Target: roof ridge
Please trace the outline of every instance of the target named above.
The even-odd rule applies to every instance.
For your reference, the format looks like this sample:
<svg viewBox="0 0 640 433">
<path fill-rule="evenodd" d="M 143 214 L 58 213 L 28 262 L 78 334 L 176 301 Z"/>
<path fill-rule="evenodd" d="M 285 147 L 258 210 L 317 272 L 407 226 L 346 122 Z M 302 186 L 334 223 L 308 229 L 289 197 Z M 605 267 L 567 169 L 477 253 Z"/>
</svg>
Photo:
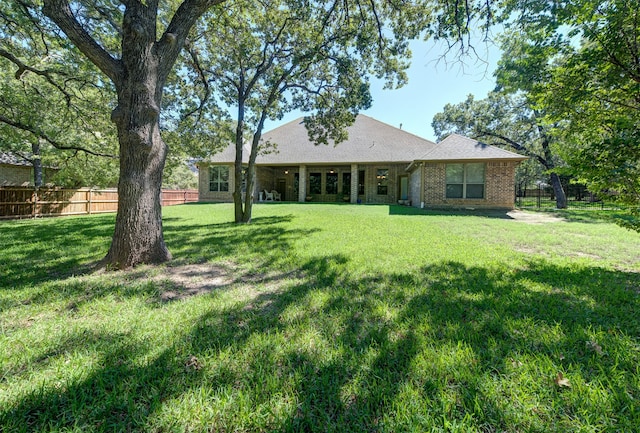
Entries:
<svg viewBox="0 0 640 433">
<path fill-rule="evenodd" d="M 480 147 L 479 151 L 493 152 L 494 158 L 505 159 L 513 159 L 518 158 L 527 159 L 528 157 L 501 148 L 481 141 L 474 138 L 469 137 L 456 133 L 451 133 L 438 143 L 434 147 L 417 159 L 420 160 L 429 160 L 431 156 L 437 159 L 443 159 L 443 155 L 438 155 L 438 153 L 445 152 L 445 154 L 449 148 L 449 154 L 457 147 L 459 150 L 465 146 L 469 146 Z M 465 159 L 458 156 L 457 158 L 453 156 L 454 150 L 452 154 L 452 159 Z"/>
<path fill-rule="evenodd" d="M 438 144 L 433 141 L 425 138 L 416 134 L 402 129 L 385 122 L 379 120 L 366 114 L 358 113 L 353 123 L 347 126 L 348 128 L 354 125 L 357 121 L 357 117 L 363 117 L 386 127 L 391 128 L 400 132 L 407 135 L 412 136 L 432 145 Z M 285 123 L 267 131 L 263 132 L 261 139 L 272 132 L 296 122 L 303 123 L 306 116 L 302 116 Z"/>
<path fill-rule="evenodd" d="M 487 143 L 483 141 L 457 133 L 450 133 L 443 141 L 450 137 L 455 135 L 455 136 L 459 137 L 468 141 L 473 141 L 496 150 L 510 155 L 525 156 L 520 154 L 519 153 L 504 149 L 496 145 Z"/>
<path fill-rule="evenodd" d="M 404 130 L 398 127 L 392 125 L 388 123 L 384 122 L 372 117 L 365 114 L 359 113 L 358 116 L 362 116 L 372 120 L 378 123 L 397 130 L 405 134 L 410 135 L 433 145 L 438 144 L 433 141 L 425 138 L 409 131 Z"/>
</svg>

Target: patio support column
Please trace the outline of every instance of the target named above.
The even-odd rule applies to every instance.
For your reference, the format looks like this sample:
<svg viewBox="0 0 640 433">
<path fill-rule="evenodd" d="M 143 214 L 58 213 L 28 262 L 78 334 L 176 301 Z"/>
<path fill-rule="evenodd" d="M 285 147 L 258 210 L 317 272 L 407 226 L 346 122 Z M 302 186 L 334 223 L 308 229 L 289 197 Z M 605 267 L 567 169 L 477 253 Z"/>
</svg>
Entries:
<svg viewBox="0 0 640 433">
<path fill-rule="evenodd" d="M 351 188 L 350 203 L 356 204 L 358 199 L 358 186 L 359 182 L 358 177 L 359 172 L 358 168 L 358 164 L 351 164 Z"/>
<path fill-rule="evenodd" d="M 307 194 L 306 188 L 307 180 L 307 167 L 304 165 L 300 165 L 299 168 L 298 192 L 298 202 L 305 202 Z"/>
</svg>

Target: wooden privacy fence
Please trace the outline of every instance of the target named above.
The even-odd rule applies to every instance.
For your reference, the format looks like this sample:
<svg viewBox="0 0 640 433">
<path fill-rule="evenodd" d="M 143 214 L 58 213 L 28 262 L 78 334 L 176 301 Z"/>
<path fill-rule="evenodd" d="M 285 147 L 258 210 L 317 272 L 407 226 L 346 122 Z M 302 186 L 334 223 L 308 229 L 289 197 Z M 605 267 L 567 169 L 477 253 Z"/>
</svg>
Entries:
<svg viewBox="0 0 640 433">
<path fill-rule="evenodd" d="M 105 213 L 117 211 L 118 201 L 118 194 L 116 189 L 91 189 L 87 188 L 75 189 L 43 188 L 38 189 L 21 187 L 0 187 L 0 219 L 25 218 L 44 216 L 57 216 Z M 198 201 L 198 190 L 162 190 L 162 206 L 168 206 Z"/>
</svg>

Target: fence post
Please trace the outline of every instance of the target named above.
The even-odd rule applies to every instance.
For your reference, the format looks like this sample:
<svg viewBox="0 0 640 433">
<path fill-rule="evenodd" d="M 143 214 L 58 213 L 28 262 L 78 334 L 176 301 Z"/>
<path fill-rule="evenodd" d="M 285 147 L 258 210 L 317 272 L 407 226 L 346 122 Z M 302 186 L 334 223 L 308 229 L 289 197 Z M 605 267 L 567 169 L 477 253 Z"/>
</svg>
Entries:
<svg viewBox="0 0 640 433">
<path fill-rule="evenodd" d="M 88 195 L 87 202 L 87 206 L 88 208 L 87 212 L 90 216 L 92 213 L 92 188 L 90 188 L 87 194 Z"/>
<path fill-rule="evenodd" d="M 37 215 L 37 186 L 35 186 L 32 195 L 32 216 L 34 219 Z"/>
<path fill-rule="evenodd" d="M 538 186 L 537 203 L 537 208 L 540 209 L 541 207 L 541 191 L 542 189 L 540 183 Z"/>
</svg>

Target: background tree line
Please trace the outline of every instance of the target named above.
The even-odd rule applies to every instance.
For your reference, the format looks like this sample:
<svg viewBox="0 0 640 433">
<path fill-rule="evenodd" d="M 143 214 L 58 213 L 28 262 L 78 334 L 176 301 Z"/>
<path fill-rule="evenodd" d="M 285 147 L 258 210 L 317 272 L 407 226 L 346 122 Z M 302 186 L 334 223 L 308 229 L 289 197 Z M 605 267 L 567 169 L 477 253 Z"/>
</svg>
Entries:
<svg viewBox="0 0 640 433">
<path fill-rule="evenodd" d="M 637 211 L 640 197 L 640 3 L 634 0 L 606 1 L 557 2 L 547 13 L 542 6 L 538 14 L 529 14 L 507 24 L 506 31 L 497 39 L 503 54 L 496 72 L 496 90 L 480 101 L 471 96 L 462 103 L 448 105 L 433 120 L 433 126 L 439 136 L 455 131 L 470 135 L 489 143 L 512 148 L 532 157 L 531 162 L 521 169 L 531 171 L 531 163 L 537 166 L 532 173 L 548 175 L 553 186 L 558 208 L 566 208 L 566 199 L 557 175 L 566 174 L 587 185 L 590 191 L 608 199 L 630 206 L 630 217 L 622 224 L 640 231 Z"/>
</svg>

